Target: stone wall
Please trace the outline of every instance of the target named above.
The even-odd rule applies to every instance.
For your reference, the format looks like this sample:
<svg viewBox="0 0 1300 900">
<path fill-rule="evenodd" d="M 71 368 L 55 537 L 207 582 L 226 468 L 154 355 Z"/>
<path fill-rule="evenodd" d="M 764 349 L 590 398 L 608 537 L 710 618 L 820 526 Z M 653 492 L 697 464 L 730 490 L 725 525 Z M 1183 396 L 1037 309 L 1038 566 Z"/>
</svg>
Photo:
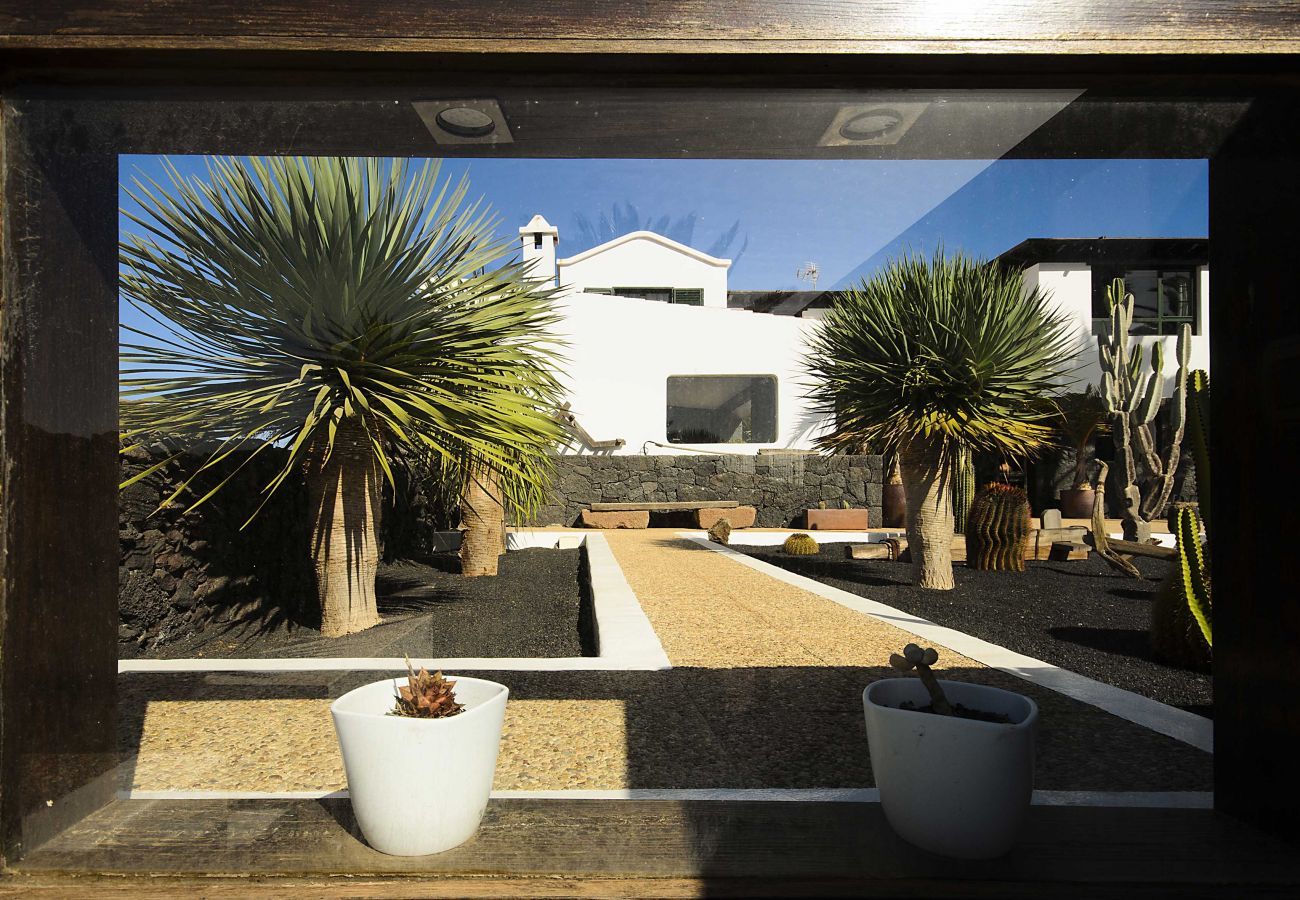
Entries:
<svg viewBox="0 0 1300 900">
<path fill-rule="evenodd" d="M 799 527 L 804 510 L 825 503 L 827 507 L 840 507 L 844 502 L 853 507 L 867 507 L 872 525 L 881 522 L 882 465 L 880 456 L 840 455 L 831 456 L 794 453 L 750 456 L 700 455 L 661 455 L 559 456 L 551 503 L 541 510 L 535 522 L 544 525 L 576 525 L 581 510 L 594 502 L 658 502 L 704 500 L 735 500 L 758 509 L 757 525 L 765 527 Z"/>
</svg>

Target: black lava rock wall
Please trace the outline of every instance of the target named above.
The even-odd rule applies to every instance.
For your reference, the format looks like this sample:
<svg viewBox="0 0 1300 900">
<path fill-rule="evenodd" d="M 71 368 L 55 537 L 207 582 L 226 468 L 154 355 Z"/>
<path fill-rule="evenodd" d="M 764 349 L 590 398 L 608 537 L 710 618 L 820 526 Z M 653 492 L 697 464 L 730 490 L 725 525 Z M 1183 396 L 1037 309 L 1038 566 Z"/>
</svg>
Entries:
<svg viewBox="0 0 1300 900">
<path fill-rule="evenodd" d="M 575 525 L 582 509 L 594 502 L 659 502 L 705 500 L 733 500 L 756 507 L 758 527 L 799 527 L 803 511 L 824 502 L 827 507 L 868 507 L 873 527 L 881 521 L 882 460 L 880 456 L 789 453 L 748 456 L 660 455 L 561 456 L 557 460 L 552 502 L 538 513 L 537 524 Z"/>
</svg>

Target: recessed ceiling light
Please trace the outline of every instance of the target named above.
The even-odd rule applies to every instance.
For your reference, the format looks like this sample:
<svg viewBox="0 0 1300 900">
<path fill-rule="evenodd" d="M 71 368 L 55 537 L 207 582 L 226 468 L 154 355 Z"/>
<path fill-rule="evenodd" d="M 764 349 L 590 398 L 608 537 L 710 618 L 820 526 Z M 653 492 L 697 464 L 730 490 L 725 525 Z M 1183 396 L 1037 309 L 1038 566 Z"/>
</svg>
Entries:
<svg viewBox="0 0 1300 900">
<path fill-rule="evenodd" d="M 473 99 L 467 100 L 419 101 L 412 104 L 435 140 L 440 144 L 462 144 L 473 143 L 482 144 L 513 143 L 513 137 L 498 102 L 492 99 Z"/>
<path fill-rule="evenodd" d="M 840 136 L 850 141 L 861 141 L 877 139 L 885 136 L 902 123 L 903 117 L 895 109 L 879 108 L 858 113 L 840 125 L 839 132 Z"/>
<path fill-rule="evenodd" d="M 891 102 L 847 105 L 840 108 L 818 142 L 819 146 L 886 145 L 897 143 L 914 124 L 929 105 L 928 102 Z"/>
<path fill-rule="evenodd" d="M 481 138 L 491 134 L 495 129 L 495 123 L 491 117 L 482 111 L 464 106 L 453 106 L 438 112 L 435 117 L 436 123 L 444 130 L 456 136 L 467 138 Z"/>
</svg>

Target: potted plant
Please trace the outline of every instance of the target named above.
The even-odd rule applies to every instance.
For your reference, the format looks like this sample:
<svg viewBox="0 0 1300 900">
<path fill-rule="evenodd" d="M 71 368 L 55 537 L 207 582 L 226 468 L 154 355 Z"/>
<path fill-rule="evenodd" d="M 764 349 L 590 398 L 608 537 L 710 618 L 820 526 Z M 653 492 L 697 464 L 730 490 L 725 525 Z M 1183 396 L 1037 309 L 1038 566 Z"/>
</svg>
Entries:
<svg viewBox="0 0 1300 900">
<path fill-rule="evenodd" d="M 882 526 L 889 528 L 900 528 L 906 526 L 906 495 L 897 454 L 890 454 L 888 474 L 882 489 Z"/>
<path fill-rule="evenodd" d="M 1108 415 L 1105 402 L 1093 385 L 1088 385 L 1084 392 L 1064 394 L 1054 398 L 1058 412 L 1057 431 L 1074 450 L 1074 471 L 1070 488 L 1060 490 L 1060 505 L 1062 516 L 1068 518 L 1091 518 L 1096 493 L 1089 485 L 1087 472 L 1089 460 L 1087 452 L 1095 435 L 1107 427 Z"/>
<path fill-rule="evenodd" d="M 414 856 L 440 852 L 460 845 L 475 833 L 486 808 L 494 776 L 508 694 L 506 686 L 486 680 L 462 677 L 452 681 L 423 669 L 413 672 L 408 659 L 408 675 L 404 686 L 398 678 L 371 683 L 346 693 L 330 706 L 340 744 L 353 810 L 365 840 L 375 849 L 391 855 Z"/>
<path fill-rule="evenodd" d="M 877 681 L 864 690 L 863 702 L 872 768 L 887 821 L 902 838 L 923 849 L 946 856 L 974 859 L 993 858 L 1008 852 L 1019 837 L 1032 796 L 1035 734 L 1038 716 L 1036 703 L 1022 695 L 982 685 L 935 680 L 931 668 L 938 659 L 937 651 L 908 643 L 902 655 L 891 654 L 891 665 L 902 671 L 916 670 L 921 679 L 893 678 Z"/>
</svg>

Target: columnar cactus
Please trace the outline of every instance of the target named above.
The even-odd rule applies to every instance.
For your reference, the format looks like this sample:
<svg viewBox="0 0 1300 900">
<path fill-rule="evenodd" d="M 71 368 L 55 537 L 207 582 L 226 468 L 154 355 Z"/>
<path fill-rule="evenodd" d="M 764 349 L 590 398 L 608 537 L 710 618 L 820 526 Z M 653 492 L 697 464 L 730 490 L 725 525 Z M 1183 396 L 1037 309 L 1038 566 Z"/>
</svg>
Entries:
<svg viewBox="0 0 1300 900">
<path fill-rule="evenodd" d="M 1004 483 L 990 483 L 978 492 L 970 508 L 966 534 L 967 566 L 975 570 L 1024 571 L 1027 542 L 1031 530 L 1029 501 L 1024 490 Z"/>
<path fill-rule="evenodd" d="M 1199 669 L 1208 668 L 1212 651 L 1212 627 L 1213 613 L 1208 566 L 1201 537 L 1201 523 L 1193 507 L 1180 505 L 1170 515 L 1170 527 L 1178 540 L 1178 556 L 1175 570 L 1162 585 L 1153 602 L 1151 634 L 1152 648 L 1157 657 L 1172 664 Z"/>
<path fill-rule="evenodd" d="M 1193 371 L 1189 377 L 1187 404 L 1187 430 L 1195 467 L 1198 505 L 1207 533 L 1211 520 L 1210 490 L 1211 480 L 1209 457 L 1210 408 L 1210 386 L 1208 373 L 1199 369 Z"/>
<path fill-rule="evenodd" d="M 1142 379 L 1143 347 L 1132 343 L 1129 332 L 1132 324 L 1134 297 L 1126 291 L 1123 279 L 1114 279 L 1106 293 L 1110 314 L 1109 334 L 1098 336 L 1099 361 L 1102 372 L 1102 393 L 1110 413 L 1118 469 L 1124 481 L 1124 504 L 1123 527 L 1126 540 L 1145 541 L 1151 536 L 1151 521 L 1166 509 L 1172 493 L 1184 431 L 1191 330 L 1187 323 L 1180 328 L 1177 344 L 1178 365 L 1170 411 L 1173 434 L 1162 454 L 1156 444 L 1153 424 L 1164 398 L 1164 341 L 1154 342 L 1151 355 L 1151 374 Z"/>
<path fill-rule="evenodd" d="M 820 547 L 816 540 L 806 533 L 797 533 L 789 536 L 784 542 L 782 548 L 785 553 L 791 555 L 815 555 L 819 553 Z"/>
<path fill-rule="evenodd" d="M 972 454 L 968 447 L 963 446 L 957 453 L 955 458 L 952 491 L 955 521 L 954 533 L 965 534 L 970 508 L 975 496 L 975 475 Z"/>
<path fill-rule="evenodd" d="M 1205 371 L 1197 370 L 1191 374 L 1188 406 L 1189 432 L 1195 464 L 1200 509 L 1204 515 L 1204 524 L 1193 507 L 1177 505 L 1169 516 L 1169 526 L 1177 541 L 1178 556 L 1175 570 L 1162 586 L 1153 603 L 1151 637 L 1153 648 L 1157 656 L 1171 663 L 1197 668 L 1208 667 L 1212 651 L 1212 629 L 1213 613 L 1210 576 L 1206 549 L 1209 535 L 1210 471 L 1208 454 L 1209 432 L 1209 379 Z M 1207 538 L 1202 538 L 1202 527 Z"/>
</svg>

